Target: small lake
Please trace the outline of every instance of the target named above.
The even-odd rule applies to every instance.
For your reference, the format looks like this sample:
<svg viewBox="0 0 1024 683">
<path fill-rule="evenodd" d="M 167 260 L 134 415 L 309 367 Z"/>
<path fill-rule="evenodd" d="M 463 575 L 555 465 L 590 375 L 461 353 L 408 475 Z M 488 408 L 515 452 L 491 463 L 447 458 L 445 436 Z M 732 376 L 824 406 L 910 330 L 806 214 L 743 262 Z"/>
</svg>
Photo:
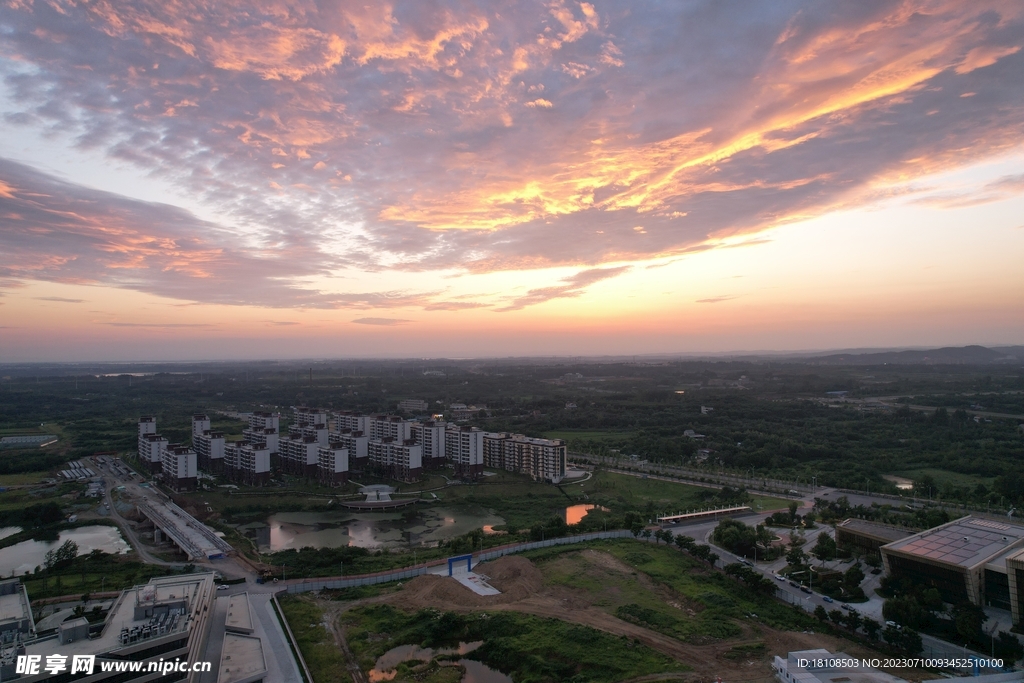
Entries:
<svg viewBox="0 0 1024 683">
<path fill-rule="evenodd" d="M 272 552 L 309 546 L 318 548 L 352 546 L 369 548 L 418 547 L 434 547 L 441 541 L 465 534 L 476 529 L 503 525 L 505 520 L 480 508 L 431 508 L 412 508 L 391 512 L 362 512 L 342 510 L 334 512 L 283 512 L 270 515 L 265 524 L 242 525 L 239 530 L 254 534 L 261 552 Z"/>
<path fill-rule="evenodd" d="M 60 532 L 58 541 L 44 541 L 30 540 L 0 549 L 0 576 L 22 575 L 34 571 L 35 567 L 43 565 L 46 553 L 50 550 L 55 550 L 68 539 L 74 541 L 78 546 L 79 555 L 85 555 L 97 549 L 113 554 L 124 554 L 130 551 L 130 546 L 122 537 L 119 530 L 114 526 L 96 525 L 76 528 Z M 0 529 L 0 534 L 4 534 L 10 527 Z M 6 537 L 13 534 L 6 532 Z"/>
<path fill-rule="evenodd" d="M 579 504 L 570 506 L 565 509 L 565 516 L 566 524 L 571 525 L 579 523 L 590 511 L 595 509 L 607 512 L 609 508 L 591 504 Z"/>
<path fill-rule="evenodd" d="M 395 668 L 402 662 L 413 661 L 427 662 L 439 655 L 467 654 L 482 646 L 482 640 L 470 643 L 460 643 L 458 648 L 422 648 L 416 645 L 404 645 L 393 648 L 380 657 L 368 673 L 370 682 L 375 683 L 393 680 L 396 674 Z M 456 662 L 466 669 L 460 683 L 513 683 L 512 679 L 506 675 L 494 670 L 475 660 L 460 659 Z"/>
</svg>

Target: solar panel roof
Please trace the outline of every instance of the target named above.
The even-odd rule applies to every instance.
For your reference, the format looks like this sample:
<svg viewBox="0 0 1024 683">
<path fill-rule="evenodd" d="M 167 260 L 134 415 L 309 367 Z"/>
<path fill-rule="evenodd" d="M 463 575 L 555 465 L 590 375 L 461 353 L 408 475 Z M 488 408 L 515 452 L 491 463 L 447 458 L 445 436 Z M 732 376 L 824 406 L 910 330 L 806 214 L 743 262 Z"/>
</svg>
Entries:
<svg viewBox="0 0 1024 683">
<path fill-rule="evenodd" d="M 1024 541 L 1024 527 L 968 517 L 938 528 L 926 531 L 906 539 L 888 544 L 884 548 L 936 561 L 966 567 L 970 567 L 989 560 L 1007 549 Z"/>
</svg>

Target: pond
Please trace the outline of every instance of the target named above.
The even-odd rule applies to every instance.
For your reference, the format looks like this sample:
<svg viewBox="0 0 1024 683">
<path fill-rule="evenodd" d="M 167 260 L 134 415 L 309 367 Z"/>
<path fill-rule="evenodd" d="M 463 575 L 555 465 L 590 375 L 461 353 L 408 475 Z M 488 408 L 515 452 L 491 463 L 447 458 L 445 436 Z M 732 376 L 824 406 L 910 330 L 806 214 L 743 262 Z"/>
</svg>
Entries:
<svg viewBox="0 0 1024 683">
<path fill-rule="evenodd" d="M 460 643 L 458 648 L 422 648 L 416 645 L 404 645 L 393 648 L 380 657 L 369 672 L 369 682 L 374 683 L 393 680 L 396 674 L 395 668 L 402 662 L 413 661 L 427 662 L 439 655 L 464 655 L 481 647 L 483 640 L 470 643 Z M 466 670 L 460 683 L 513 683 L 512 679 L 506 675 L 492 669 L 480 662 L 463 658 L 456 661 Z"/>
<path fill-rule="evenodd" d="M 408 509 L 390 512 L 366 512 L 346 511 L 324 512 L 283 512 L 270 515 L 265 524 L 242 525 L 239 530 L 254 535 L 261 552 L 272 552 L 309 546 L 318 548 L 350 546 L 369 548 L 417 547 L 434 547 L 440 542 L 486 526 L 501 526 L 505 520 L 480 508 L 467 507 L 463 508 L 431 507 Z"/>
<path fill-rule="evenodd" d="M 46 553 L 50 550 L 55 550 L 67 540 L 73 540 L 78 546 L 79 555 L 85 555 L 97 549 L 113 554 L 125 554 L 130 550 L 130 546 L 124 540 L 116 526 L 94 525 L 61 531 L 57 541 L 46 541 L 30 540 L 0 549 L 0 576 L 20 575 L 34 571 L 35 567 L 43 565 Z M 6 532 L 9 528 L 0 529 L 0 533 Z M 7 532 L 6 536 L 13 535 Z"/>
<path fill-rule="evenodd" d="M 571 525 L 579 523 L 590 511 L 595 509 L 606 512 L 610 510 L 602 506 L 590 504 L 576 504 L 578 505 L 568 506 L 565 510 L 565 516 L 566 524 Z"/>
</svg>

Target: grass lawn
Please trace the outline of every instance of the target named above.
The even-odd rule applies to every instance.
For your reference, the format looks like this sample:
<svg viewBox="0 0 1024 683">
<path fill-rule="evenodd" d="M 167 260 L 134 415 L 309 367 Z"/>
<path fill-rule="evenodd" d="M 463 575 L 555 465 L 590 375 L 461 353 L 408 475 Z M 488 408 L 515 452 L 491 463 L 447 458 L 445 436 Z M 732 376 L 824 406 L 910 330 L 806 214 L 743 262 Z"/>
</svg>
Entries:
<svg viewBox="0 0 1024 683">
<path fill-rule="evenodd" d="M 43 470 L 43 471 L 17 473 L 11 474 L 0 474 L 0 486 L 13 486 L 40 483 L 43 479 L 51 477 L 50 471 Z"/>
<path fill-rule="evenodd" d="M 800 613 L 770 597 L 759 595 L 702 562 L 670 546 L 645 544 L 625 539 L 543 549 L 524 554 L 538 565 L 548 582 L 583 589 L 600 596 L 594 604 L 622 618 L 685 640 L 697 640 L 701 638 L 727 638 L 740 634 L 739 623 L 748 619 L 747 614 L 756 613 L 758 621 L 780 629 L 813 628 L 816 622 L 811 616 Z M 607 553 L 621 562 L 619 567 L 600 562 L 600 558 L 586 554 L 586 549 Z M 622 572 L 622 564 L 632 568 L 633 572 Z M 646 586 L 643 577 L 650 580 Z"/>
<path fill-rule="evenodd" d="M 996 477 L 987 477 L 971 474 L 967 474 L 934 468 L 920 468 L 922 469 L 905 470 L 893 473 L 897 476 L 917 480 L 926 475 L 931 476 L 939 487 L 949 484 L 957 486 L 975 486 L 980 483 L 991 487 Z M 913 491 L 904 491 L 904 495 L 913 495 Z M 927 497 L 928 491 L 923 493 Z"/>
<path fill-rule="evenodd" d="M 165 567 L 145 564 L 135 559 L 105 554 L 96 557 L 88 555 L 77 558 L 72 566 L 42 574 L 22 577 L 31 600 L 72 594 L 120 590 L 144 583 L 153 577 L 164 576 L 174 572 Z"/>
<path fill-rule="evenodd" d="M 309 597 L 300 595 L 287 595 L 279 599 L 279 603 L 295 638 L 315 683 L 343 683 L 351 681 L 343 653 L 336 645 L 333 637 L 323 625 L 324 617 L 322 611 Z"/>
</svg>

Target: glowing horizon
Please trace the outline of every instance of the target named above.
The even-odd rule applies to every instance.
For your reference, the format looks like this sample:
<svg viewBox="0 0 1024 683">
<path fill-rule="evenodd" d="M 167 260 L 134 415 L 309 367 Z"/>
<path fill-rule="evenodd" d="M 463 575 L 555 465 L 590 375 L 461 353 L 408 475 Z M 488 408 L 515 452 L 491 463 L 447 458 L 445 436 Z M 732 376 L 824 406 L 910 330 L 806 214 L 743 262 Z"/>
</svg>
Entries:
<svg viewBox="0 0 1024 683">
<path fill-rule="evenodd" d="M 878 6 L 808 3 L 757 4 L 740 16 L 714 3 L 654 6 L 559 1 L 527 4 L 316 3 L 90 2 L 17 0 L 0 5 L 0 116 L 0 361 L 380 356 L 612 355 L 1024 343 L 1024 7 L 1012 2 L 906 2 Z"/>
</svg>

